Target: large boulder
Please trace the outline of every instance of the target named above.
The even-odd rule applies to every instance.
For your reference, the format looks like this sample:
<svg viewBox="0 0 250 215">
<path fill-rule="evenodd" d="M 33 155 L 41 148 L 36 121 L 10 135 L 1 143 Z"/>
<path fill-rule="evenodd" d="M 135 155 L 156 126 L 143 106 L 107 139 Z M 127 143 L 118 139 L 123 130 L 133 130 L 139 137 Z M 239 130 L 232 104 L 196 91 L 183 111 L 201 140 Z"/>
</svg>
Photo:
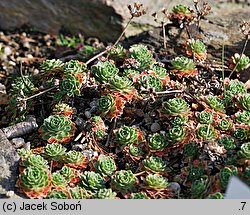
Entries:
<svg viewBox="0 0 250 215">
<path fill-rule="evenodd" d="M 65 30 L 68 32 L 76 34 L 81 33 L 85 36 L 91 36 L 98 37 L 102 40 L 107 41 L 114 41 L 119 35 L 122 32 L 123 28 L 130 16 L 127 5 L 136 2 L 133 0 L 52 0 L 0 0 L 0 29 L 9 30 L 22 27 L 24 25 L 28 25 L 34 28 L 34 29 L 48 33 L 57 33 L 61 30 Z M 160 9 L 164 6 L 168 6 L 168 2 L 173 4 L 174 0 L 140 0 L 139 2 L 143 3 L 147 11 L 148 15 L 143 17 L 137 18 L 131 23 L 130 28 L 127 32 L 127 35 L 133 35 L 146 29 L 155 24 L 150 14 Z"/>
</svg>

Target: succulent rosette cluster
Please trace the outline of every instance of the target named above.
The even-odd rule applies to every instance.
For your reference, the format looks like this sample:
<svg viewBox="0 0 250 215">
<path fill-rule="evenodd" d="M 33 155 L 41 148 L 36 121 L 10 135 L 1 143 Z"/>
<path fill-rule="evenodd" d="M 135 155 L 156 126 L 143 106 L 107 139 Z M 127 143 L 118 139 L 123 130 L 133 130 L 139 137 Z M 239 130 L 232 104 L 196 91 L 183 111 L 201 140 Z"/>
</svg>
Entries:
<svg viewBox="0 0 250 215">
<path fill-rule="evenodd" d="M 178 115 L 184 116 L 188 115 L 190 110 L 188 103 L 183 99 L 181 98 L 172 98 L 174 99 L 169 99 L 167 102 L 163 103 L 162 112 L 167 116 L 180 116 Z"/>
<path fill-rule="evenodd" d="M 186 42 L 186 53 L 189 57 L 193 57 L 198 60 L 201 61 L 205 60 L 207 57 L 207 52 L 206 47 L 202 41 L 201 40 L 197 40 L 191 39 Z"/>
<path fill-rule="evenodd" d="M 112 183 L 112 187 L 116 190 L 120 191 L 123 194 L 127 194 L 125 193 L 132 192 L 135 188 L 135 186 L 137 182 L 137 178 L 134 175 L 131 170 L 122 170 L 118 172 L 117 172 L 113 175 L 111 183 Z"/>
<path fill-rule="evenodd" d="M 210 108 L 217 112 L 220 112 L 224 113 L 225 111 L 225 107 L 222 99 L 221 99 L 216 96 L 208 96 L 203 98 L 204 101 L 208 106 Z"/>
<path fill-rule="evenodd" d="M 237 97 L 237 103 L 239 107 L 243 110 L 248 111 L 250 111 L 250 93 L 246 94 L 240 95 Z"/>
<path fill-rule="evenodd" d="M 170 128 L 167 133 L 166 135 L 168 142 L 172 144 L 181 143 L 185 140 L 188 135 L 188 132 L 187 127 L 183 126 L 175 126 L 171 128 Z"/>
<path fill-rule="evenodd" d="M 62 161 L 63 157 L 64 156 L 67 149 L 60 144 L 54 143 L 50 144 L 49 144 L 46 146 L 41 154 L 42 156 L 51 161 L 55 161 L 59 162 Z"/>
<path fill-rule="evenodd" d="M 221 170 L 219 174 L 219 177 L 221 189 L 223 189 L 224 190 L 227 186 L 230 179 L 233 175 L 237 175 L 238 173 L 238 171 L 236 167 L 232 166 L 233 167 L 226 167 Z"/>
<path fill-rule="evenodd" d="M 188 6 L 181 4 L 177 4 L 179 5 L 175 5 L 172 9 L 172 11 L 169 15 L 169 18 L 172 22 L 180 24 L 184 22 L 189 22 L 193 20 L 194 19 L 194 15 L 191 11 Z"/>
<path fill-rule="evenodd" d="M 73 168 L 80 169 L 84 169 L 86 168 L 88 164 L 88 160 L 81 152 L 73 150 L 72 150 L 68 152 L 64 155 L 64 157 L 63 162 L 68 166 Z"/>
<path fill-rule="evenodd" d="M 243 83 L 236 79 L 237 80 L 230 80 L 225 81 L 224 97 L 223 99 L 226 105 L 229 106 L 230 106 L 231 103 L 233 103 L 232 99 L 236 96 L 240 94 L 244 94 L 248 92 L 247 91 Z"/>
<path fill-rule="evenodd" d="M 153 135 L 149 137 L 148 142 L 148 146 L 150 150 L 155 151 L 163 151 L 169 143 L 167 141 L 165 137 L 161 134 L 156 133 L 154 134 Z"/>
<path fill-rule="evenodd" d="M 27 76 L 17 77 L 16 77 L 14 81 L 11 85 L 11 93 L 14 94 L 30 95 L 32 92 L 36 90 L 36 88 L 31 79 L 31 77 L 26 75 Z"/>
<path fill-rule="evenodd" d="M 199 179 L 195 180 L 192 184 L 191 189 L 191 194 L 192 198 L 196 199 L 200 199 L 205 197 L 207 192 L 208 192 L 209 186 L 210 184 L 207 176 L 204 176 Z"/>
<path fill-rule="evenodd" d="M 124 98 L 118 93 L 114 94 L 108 94 L 101 97 L 98 101 L 98 109 L 101 113 L 101 116 L 112 119 L 115 118 L 123 113 L 124 106 L 126 102 Z"/>
<path fill-rule="evenodd" d="M 154 173 L 162 173 L 166 171 L 166 167 L 167 167 L 166 163 L 163 159 L 159 157 L 154 157 L 152 156 L 148 159 L 143 160 L 143 165 L 145 169 Z"/>
<path fill-rule="evenodd" d="M 211 194 L 208 195 L 208 199 L 224 199 L 224 195 L 222 193 L 218 192 L 217 193 Z"/>
<path fill-rule="evenodd" d="M 139 193 L 131 193 L 131 196 L 130 194 L 129 199 L 150 199 L 147 195 L 141 192 L 137 192 Z"/>
<path fill-rule="evenodd" d="M 245 69 L 249 67 L 250 63 L 250 61 L 249 57 L 244 54 L 241 55 L 237 53 L 235 53 L 234 56 L 231 57 L 230 62 L 229 68 L 232 70 L 237 71 L 235 72 L 240 72 Z"/>
<path fill-rule="evenodd" d="M 210 125 L 202 125 L 204 126 L 200 126 L 197 130 L 197 138 L 201 139 L 202 140 L 212 140 L 216 138 L 217 134 L 217 133 L 215 129 L 212 125 L 208 126 Z"/>
<path fill-rule="evenodd" d="M 235 121 L 238 123 L 242 123 L 246 125 L 250 125 L 250 111 L 245 111 L 244 109 L 243 111 L 239 111 L 236 113 L 235 114 Z"/>
<path fill-rule="evenodd" d="M 117 194 L 117 193 L 112 191 L 112 189 L 103 188 L 99 190 L 98 190 L 96 194 L 94 194 L 93 198 L 98 199 L 115 199 Z"/>
<path fill-rule="evenodd" d="M 24 169 L 24 170 L 20 175 L 18 181 L 17 180 L 17 185 L 20 191 L 30 198 L 44 198 L 51 189 L 51 177 L 50 173 L 48 169 L 41 168 L 33 166 L 29 166 Z"/>
<path fill-rule="evenodd" d="M 111 157 L 103 155 L 101 155 L 97 158 L 99 159 L 93 164 L 95 171 L 99 173 L 103 176 L 110 176 L 115 172 L 117 168 L 115 162 Z"/>
<path fill-rule="evenodd" d="M 64 64 L 64 71 L 62 71 L 66 74 L 79 74 L 83 73 L 86 69 L 86 65 L 77 60 L 71 60 L 69 61 Z"/>
<path fill-rule="evenodd" d="M 138 64 L 138 68 L 141 71 L 147 70 L 148 69 L 154 64 L 155 60 L 151 51 L 144 45 L 138 44 L 140 45 L 135 44 L 137 45 L 132 45 L 129 50 L 128 57 L 134 59 L 135 59 Z"/>
<path fill-rule="evenodd" d="M 65 94 L 70 97 L 75 96 L 81 95 L 80 94 L 80 89 L 83 81 L 82 79 L 82 75 L 78 74 L 67 74 L 69 75 L 65 75 L 62 81 L 61 81 L 59 86 L 60 90 L 60 94 Z"/>
<path fill-rule="evenodd" d="M 222 138 L 218 140 L 218 143 L 223 146 L 225 146 L 223 147 L 227 150 L 231 150 L 236 148 L 236 144 L 234 138 L 233 138 L 230 136 L 226 136 L 222 137 Z"/>
<path fill-rule="evenodd" d="M 59 59 L 54 59 L 48 60 L 48 59 L 44 61 L 40 64 L 42 65 L 40 66 L 43 71 L 47 74 L 52 73 L 58 71 L 62 71 L 64 67 L 64 63 Z"/>
<path fill-rule="evenodd" d="M 97 80 L 102 83 L 109 83 L 110 79 L 116 75 L 118 74 L 119 70 L 114 64 L 108 61 L 103 61 L 105 62 L 99 61 L 97 64 L 92 67 L 92 72 L 96 79 Z"/>
<path fill-rule="evenodd" d="M 148 189 L 158 190 L 165 189 L 169 186 L 169 184 L 167 178 L 164 177 L 160 175 L 156 174 L 150 174 L 148 175 L 147 175 L 144 181 L 145 184 Z"/>
<path fill-rule="evenodd" d="M 138 130 L 138 129 L 134 127 L 125 126 L 120 128 L 115 131 L 115 142 L 121 146 L 124 146 L 130 144 L 134 144 L 138 143 L 138 142 L 142 137 L 142 132 Z"/>
<path fill-rule="evenodd" d="M 76 129 L 75 126 L 74 122 L 73 122 L 68 118 L 66 116 L 60 115 L 52 115 L 47 118 L 44 121 L 43 125 L 39 128 L 39 132 L 41 133 L 42 139 L 47 141 L 49 143 L 62 143 L 69 142 L 71 137 L 73 136 Z"/>
<path fill-rule="evenodd" d="M 93 172 L 94 171 L 85 171 L 84 174 L 80 175 L 80 180 L 78 184 L 79 184 L 79 186 L 89 191 L 94 193 L 98 192 L 98 190 L 105 188 L 105 183 L 104 179 L 101 175 L 101 174 Z"/>
<path fill-rule="evenodd" d="M 246 142 L 248 143 L 245 143 L 241 145 L 241 149 L 238 154 L 239 154 L 239 155 L 241 158 L 249 160 L 250 158 L 250 142 Z"/>
<path fill-rule="evenodd" d="M 187 77 L 190 76 L 194 76 L 198 74 L 198 69 L 197 71 L 196 65 L 193 61 L 193 60 L 183 56 L 181 57 L 177 57 L 173 60 L 171 62 L 171 72 L 177 75 L 177 77 L 182 78 L 183 76 Z"/>
</svg>

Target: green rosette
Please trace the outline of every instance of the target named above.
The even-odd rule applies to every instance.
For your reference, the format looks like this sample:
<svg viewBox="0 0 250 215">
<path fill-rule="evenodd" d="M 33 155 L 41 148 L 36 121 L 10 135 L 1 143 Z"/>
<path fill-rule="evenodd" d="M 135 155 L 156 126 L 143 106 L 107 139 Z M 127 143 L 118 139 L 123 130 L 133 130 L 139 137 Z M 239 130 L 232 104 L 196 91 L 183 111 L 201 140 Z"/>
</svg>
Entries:
<svg viewBox="0 0 250 215">
<path fill-rule="evenodd" d="M 159 157 L 154 157 L 152 156 L 148 159 L 143 160 L 143 165 L 146 170 L 149 170 L 155 173 L 160 173 L 165 172 L 166 168 L 166 163 L 163 159 Z"/>
<path fill-rule="evenodd" d="M 206 195 L 208 191 L 209 187 L 210 184 L 207 176 L 203 176 L 202 178 L 196 180 L 192 183 L 191 190 L 191 195 L 193 199 L 201 199 L 205 198 Z"/>
<path fill-rule="evenodd" d="M 219 145 L 224 146 L 225 149 L 227 150 L 231 150 L 236 148 L 235 140 L 231 137 L 230 136 L 226 136 L 218 140 Z"/>
<path fill-rule="evenodd" d="M 185 126 L 176 126 L 168 130 L 168 134 L 167 132 L 166 136 L 168 142 L 173 144 L 182 142 L 187 136 L 187 131 Z"/>
<path fill-rule="evenodd" d="M 127 90 L 132 88 L 132 84 L 133 84 L 128 78 L 119 76 L 117 75 L 113 76 L 110 80 L 109 84 L 110 84 L 112 89 L 119 91 Z"/>
<path fill-rule="evenodd" d="M 245 94 L 238 96 L 237 101 L 238 104 L 243 110 L 250 111 L 250 94 L 248 93 L 249 94 Z"/>
<path fill-rule="evenodd" d="M 43 169 L 48 169 L 48 161 L 44 159 L 44 158 L 39 155 L 35 155 L 33 154 L 31 155 L 25 160 L 24 161 L 21 165 L 25 167 L 27 167 L 31 166 Z"/>
<path fill-rule="evenodd" d="M 131 196 L 130 194 L 129 199 L 150 199 L 147 195 L 141 192 L 136 192 L 138 193 L 131 193 Z"/>
<path fill-rule="evenodd" d="M 137 142 L 138 140 L 138 130 L 136 128 L 132 127 L 125 126 L 117 130 L 117 132 L 115 134 L 115 142 L 121 145 L 133 144 Z"/>
<path fill-rule="evenodd" d="M 54 172 L 52 175 L 52 184 L 57 187 L 63 187 L 67 186 L 67 182 L 64 176 L 58 172 Z"/>
<path fill-rule="evenodd" d="M 206 111 L 202 111 L 197 118 L 199 123 L 204 124 L 210 124 L 208 123 L 212 122 L 213 114 L 212 116 L 211 112 Z"/>
<path fill-rule="evenodd" d="M 81 83 L 79 79 L 79 78 L 73 75 L 66 75 L 60 83 L 59 85 L 60 91 L 60 93 L 65 94 L 70 97 L 75 96 L 81 95 L 80 94 Z"/>
<path fill-rule="evenodd" d="M 61 60 L 57 59 L 50 59 L 52 60 L 46 59 L 48 60 L 43 61 L 41 65 L 40 64 L 41 69 L 47 73 L 55 71 L 61 71 L 63 69 L 64 65 L 64 64 Z"/>
<path fill-rule="evenodd" d="M 113 97 L 109 94 L 104 96 L 103 96 L 99 99 L 97 105 L 98 103 L 98 110 L 104 113 L 106 113 L 111 110 L 114 106 L 115 105 L 115 101 Z"/>
<path fill-rule="evenodd" d="M 118 172 L 113 176 L 111 183 L 114 187 L 117 191 L 118 190 L 123 194 L 127 193 L 128 192 L 132 192 L 134 190 L 137 179 L 136 178 L 132 172 L 131 170 L 122 170 Z"/>
<path fill-rule="evenodd" d="M 222 100 L 216 96 L 209 96 L 204 98 L 204 102 L 212 109 L 216 111 L 222 112 L 223 113 L 225 112 L 225 108 L 224 105 L 223 100 Z"/>
<path fill-rule="evenodd" d="M 138 157 L 142 156 L 144 154 L 141 147 L 139 146 L 135 146 L 137 145 L 130 144 L 129 147 L 129 154 L 133 156 Z"/>
<path fill-rule="evenodd" d="M 160 79 L 152 75 L 147 75 L 149 74 L 145 75 L 144 75 L 139 78 L 138 82 L 140 86 L 141 86 L 145 89 L 151 88 L 152 89 L 157 92 L 161 91 L 163 89 L 163 85 Z"/>
<path fill-rule="evenodd" d="M 250 159 L 250 142 L 248 142 L 243 144 L 242 143 L 240 151 L 238 153 L 239 156 L 244 159 Z"/>
<path fill-rule="evenodd" d="M 181 57 L 177 57 L 173 60 L 171 62 L 171 70 L 175 70 L 180 72 L 187 73 L 196 69 L 196 66 L 193 60 L 183 56 Z"/>
<path fill-rule="evenodd" d="M 148 50 L 147 46 L 140 44 L 134 44 L 136 45 L 132 45 L 129 50 L 128 57 L 136 60 L 138 63 L 139 64 L 137 69 L 141 70 L 139 71 L 143 71 L 147 70 L 154 64 L 155 60 L 154 60 L 152 52 Z"/>
<path fill-rule="evenodd" d="M 228 131 L 232 129 L 233 125 L 233 124 L 230 120 L 226 119 L 222 120 L 220 120 L 218 126 L 218 128 L 222 131 Z"/>
<path fill-rule="evenodd" d="M 45 148 L 43 152 L 40 154 L 44 157 L 49 160 L 54 161 L 61 161 L 64 154 L 65 154 L 66 150 L 67 149 L 60 144 L 54 143 L 50 144 L 48 144 Z"/>
<path fill-rule="evenodd" d="M 226 167 L 220 171 L 219 176 L 221 189 L 224 189 L 222 190 L 226 189 L 227 186 L 230 179 L 233 175 L 237 175 L 238 173 L 238 171 L 236 167 Z"/>
<path fill-rule="evenodd" d="M 97 80 L 102 83 L 108 83 L 111 78 L 118 74 L 119 70 L 115 65 L 108 61 L 103 61 L 105 62 L 99 61 L 99 62 L 91 68 L 92 72 Z"/>
<path fill-rule="evenodd" d="M 46 199 L 67 199 L 69 198 L 67 193 L 63 190 L 54 190 L 49 193 L 48 194 L 46 197 Z"/>
<path fill-rule="evenodd" d="M 38 167 L 30 166 L 28 167 L 26 167 L 19 177 L 18 186 L 20 188 L 24 191 L 24 193 L 32 191 L 37 192 L 44 192 L 46 188 L 50 186 L 51 181 L 50 180 L 49 173 L 47 169 L 43 169 Z"/>
<path fill-rule="evenodd" d="M 209 125 L 211 126 L 207 125 L 206 125 L 199 127 L 197 130 L 197 137 L 203 140 L 210 140 L 215 139 L 216 135 L 216 132 L 213 126 Z"/>
<path fill-rule="evenodd" d="M 60 169 L 60 173 L 65 179 L 66 180 L 69 182 L 69 181 L 77 176 L 75 173 L 75 170 L 74 169 L 67 166 L 63 166 L 61 170 Z"/>
<path fill-rule="evenodd" d="M 208 199 L 224 199 L 224 195 L 222 193 L 218 192 L 217 193 L 211 194 L 208 195 Z"/>
<path fill-rule="evenodd" d="M 80 175 L 80 177 L 79 186 L 86 189 L 87 191 L 96 192 L 101 189 L 104 188 L 105 188 L 105 182 L 101 174 L 93 172 L 94 171 L 85 171 L 83 175 Z"/>
<path fill-rule="evenodd" d="M 249 130 L 242 128 L 237 128 L 232 134 L 233 138 L 234 137 L 240 141 L 247 141 L 249 139 L 250 135 L 250 134 Z"/>
<path fill-rule="evenodd" d="M 98 159 L 93 165 L 95 169 L 95 171 L 99 173 L 103 176 L 110 176 L 115 172 L 117 168 L 115 162 L 111 157 L 103 155 L 100 155 L 98 158 Z"/>
<path fill-rule="evenodd" d="M 156 134 L 154 134 L 149 138 L 148 143 L 149 148 L 154 151 L 161 151 L 165 149 L 168 144 L 168 143 L 165 138 L 162 134 L 154 133 Z"/>
<path fill-rule="evenodd" d="M 66 74 L 74 74 L 83 73 L 84 71 L 85 69 L 86 71 L 86 66 L 78 61 L 79 60 L 71 60 L 67 62 L 66 62 L 64 66 L 64 71 L 62 71 Z"/>
<path fill-rule="evenodd" d="M 235 121 L 239 123 L 243 123 L 247 125 L 250 125 L 250 111 L 240 111 L 236 113 L 235 116 Z"/>
<path fill-rule="evenodd" d="M 177 5 L 176 5 L 172 8 L 172 12 L 178 14 L 186 14 L 186 15 L 191 13 L 189 9 L 188 10 L 188 6 L 180 4 Z"/>
<path fill-rule="evenodd" d="M 185 115 L 189 114 L 189 106 L 187 102 L 184 99 L 180 98 L 175 98 L 168 100 L 168 102 L 163 103 L 162 112 L 167 116 L 169 116 Z"/>
<path fill-rule="evenodd" d="M 112 189 L 103 188 L 103 189 L 98 190 L 97 193 L 92 196 L 92 199 L 115 199 L 115 198 L 117 194 L 117 193 L 112 191 Z"/>
<path fill-rule="evenodd" d="M 156 174 L 150 174 L 148 175 L 147 175 L 144 182 L 146 186 L 150 189 L 158 190 L 159 189 L 165 189 L 167 188 L 169 184 L 167 178 L 164 177 Z"/>
<path fill-rule="evenodd" d="M 155 64 L 153 65 L 152 65 L 150 69 L 155 72 L 156 75 L 160 78 L 164 78 L 168 75 L 167 73 L 167 69 L 163 67 L 165 66 L 163 65 Z"/>
<path fill-rule="evenodd" d="M 39 131 L 41 132 L 42 138 L 42 139 L 47 141 L 50 143 L 56 142 L 61 143 L 68 142 L 70 139 L 74 134 L 76 128 L 75 128 L 74 124 L 70 119 L 65 116 L 61 115 L 52 115 L 45 119 L 43 124 L 40 128 Z"/>
</svg>

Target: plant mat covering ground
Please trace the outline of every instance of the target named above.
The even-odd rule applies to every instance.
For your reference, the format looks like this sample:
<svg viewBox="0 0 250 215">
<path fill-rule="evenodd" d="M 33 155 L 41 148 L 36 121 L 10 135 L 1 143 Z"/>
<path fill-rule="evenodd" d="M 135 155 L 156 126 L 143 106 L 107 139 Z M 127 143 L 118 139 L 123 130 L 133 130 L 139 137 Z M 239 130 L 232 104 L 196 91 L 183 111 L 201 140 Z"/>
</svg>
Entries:
<svg viewBox="0 0 250 215">
<path fill-rule="evenodd" d="M 75 37 L 47 35 L 31 31 L 24 33 L 1 33 L 1 77 L 0 124 L 2 128 L 25 121 L 31 116 L 36 119 L 39 129 L 23 136 L 24 141 L 16 138 L 14 142 L 20 157 L 19 166 L 19 176 L 16 183 L 19 192 L 30 198 L 127 198 L 131 199 L 186 198 L 223 198 L 230 176 L 236 175 L 249 185 L 250 181 L 250 96 L 248 83 L 244 83 L 238 80 L 243 72 L 249 69 L 249 58 L 244 52 L 250 33 L 250 22 L 245 22 L 239 26 L 246 41 L 241 53 L 236 53 L 229 59 L 224 59 L 223 50 L 221 61 L 214 64 L 207 63 L 207 55 L 209 51 L 201 40 L 190 35 L 189 26 L 194 23 L 198 26 L 199 20 L 209 12 L 211 8 L 207 3 L 198 8 L 198 1 L 194 1 L 194 9 L 181 5 L 176 5 L 171 12 L 162 11 L 166 18 L 186 31 L 189 38 L 183 45 L 183 54 L 179 56 L 167 56 L 163 48 L 157 47 L 153 50 L 146 44 L 135 44 L 125 48 L 118 42 L 106 48 L 104 44 L 95 39 L 86 40 L 80 35 Z M 129 6 L 132 18 L 145 14 L 140 4 Z M 14 129 L 24 129 L 13 126 Z"/>
</svg>

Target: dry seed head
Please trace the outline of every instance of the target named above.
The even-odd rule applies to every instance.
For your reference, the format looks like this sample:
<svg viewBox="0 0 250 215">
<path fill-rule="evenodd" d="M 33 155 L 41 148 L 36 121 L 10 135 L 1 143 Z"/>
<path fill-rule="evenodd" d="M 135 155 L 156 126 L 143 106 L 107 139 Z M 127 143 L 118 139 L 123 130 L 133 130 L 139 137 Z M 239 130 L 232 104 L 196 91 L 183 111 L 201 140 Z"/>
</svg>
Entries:
<svg viewBox="0 0 250 215">
<path fill-rule="evenodd" d="M 128 8 L 133 19 L 133 17 L 139 17 L 145 14 L 146 14 L 146 12 L 144 8 L 142 8 L 143 4 L 139 3 L 134 3 L 133 7 L 132 5 L 128 5 Z"/>
</svg>

